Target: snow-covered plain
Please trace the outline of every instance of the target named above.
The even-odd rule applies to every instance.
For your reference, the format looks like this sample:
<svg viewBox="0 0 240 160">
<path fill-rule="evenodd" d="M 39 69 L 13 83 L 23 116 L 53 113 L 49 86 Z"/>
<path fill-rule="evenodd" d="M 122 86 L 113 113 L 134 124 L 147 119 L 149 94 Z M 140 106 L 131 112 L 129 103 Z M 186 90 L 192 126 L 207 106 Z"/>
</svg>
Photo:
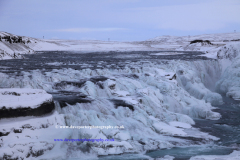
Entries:
<svg viewBox="0 0 240 160">
<path fill-rule="evenodd" d="M 22 36 L 24 41 L 27 42 L 29 39 L 29 43 L 16 43 L 10 44 L 4 40 L 0 41 L 0 59 L 24 58 L 24 54 L 32 54 L 36 51 L 80 51 L 84 52 L 101 51 L 155 51 L 159 50 L 167 51 L 165 50 L 175 51 L 202 51 L 208 54 L 204 55 L 211 58 L 217 58 L 217 54 L 216 54 L 220 47 L 232 42 L 234 42 L 239 39 L 240 33 L 225 33 L 221 34 L 211 34 L 191 36 L 184 36 L 180 37 L 174 36 L 162 36 L 151 39 L 145 41 L 127 42 L 108 41 L 88 40 L 69 40 L 53 39 L 55 40 L 40 39 Z M 212 45 L 202 43 L 190 44 L 190 41 L 197 40 L 195 39 L 207 40 L 211 41 Z M 18 35 L 5 32 L 0 32 L 0 36 L 9 36 L 13 37 Z"/>
<path fill-rule="evenodd" d="M 1 40 L 0 41 L 0 60 L 3 59 L 11 59 L 16 58 L 14 59 L 24 58 L 24 54 L 34 54 L 34 51 L 80 51 L 84 52 L 101 51 L 141 51 L 146 50 L 144 51 L 158 50 L 142 43 L 126 42 L 107 41 L 89 40 L 53 40 L 39 39 L 28 37 L 22 36 L 25 42 L 29 41 L 29 43 L 13 43 L 11 44 L 3 39 Z M 0 36 L 2 37 L 7 36 L 16 37 L 17 35 L 5 32 L 0 32 Z"/>
<path fill-rule="evenodd" d="M 194 127 L 194 118 L 214 120 L 221 118 L 219 113 L 212 111 L 214 104 L 222 104 L 222 96 L 215 92 L 215 83 L 218 91 L 236 99 L 240 97 L 239 91 L 240 86 L 238 73 L 239 53 L 239 42 L 228 42 L 226 46 L 221 45 L 209 46 L 200 43 L 183 47 L 175 46 L 174 50 L 196 50 L 205 51 L 207 57 L 222 58 L 218 60 L 201 60 L 193 61 L 171 60 L 166 63 L 157 63 L 149 61 L 144 63 L 138 61 L 127 64 L 122 68 L 97 68 L 76 70 L 71 68 L 53 69 L 52 71 L 32 70 L 21 71 L 20 76 L 16 73 L 9 74 L 0 72 L 0 88 L 18 88 L 43 89 L 58 99 L 63 96 L 67 97 L 73 93 L 82 100 L 74 103 L 55 101 L 56 111 L 52 114 L 39 117 L 23 117 L 0 120 L 1 135 L 0 147 L 1 151 L 0 157 L 12 159 L 17 158 L 31 159 L 35 158 L 46 159 L 64 159 L 69 158 L 96 159 L 100 155 L 108 155 L 128 153 L 146 153 L 146 151 L 207 143 L 219 140 L 219 138 L 205 133 Z M 173 44 L 176 37 L 165 37 L 171 40 L 156 38 L 145 42 L 119 42 L 48 40 L 36 40 L 37 43 L 28 43 L 29 48 L 36 50 L 41 50 L 104 51 L 157 50 L 161 48 L 148 47 L 151 40 L 152 45 L 160 42 L 166 45 Z M 80 126 L 102 125 L 123 126 L 125 128 L 113 129 L 56 129 L 55 125 Z M 54 139 L 66 139 L 98 138 L 107 139 L 114 138 L 115 141 L 99 142 L 68 142 L 54 141 Z M 216 42 L 227 39 L 235 38 L 233 34 L 226 34 L 222 39 L 208 35 L 209 40 Z M 62 63 L 55 62 L 46 64 L 62 66 Z M 161 159 L 174 159 L 170 155 Z M 235 152 L 228 157 L 233 157 L 239 152 Z M 43 101 L 44 96 L 37 99 Z M 12 102 L 10 106 L 16 106 Z M 21 89 L 16 89 L 19 93 Z M 192 157 L 196 159 L 200 157 Z M 195 39 L 205 36 L 200 36 Z"/>
</svg>

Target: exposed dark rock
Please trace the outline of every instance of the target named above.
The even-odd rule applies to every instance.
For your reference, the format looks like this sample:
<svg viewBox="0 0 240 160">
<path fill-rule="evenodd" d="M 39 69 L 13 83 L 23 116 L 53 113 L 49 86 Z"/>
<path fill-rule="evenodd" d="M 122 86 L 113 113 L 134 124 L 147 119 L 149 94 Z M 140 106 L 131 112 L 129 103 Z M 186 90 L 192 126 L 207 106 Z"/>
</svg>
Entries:
<svg viewBox="0 0 240 160">
<path fill-rule="evenodd" d="M 93 101 L 85 96 L 78 95 L 80 96 L 67 96 L 63 98 L 59 97 L 58 98 L 54 98 L 55 100 L 59 102 L 61 108 L 68 106 L 66 105 L 68 104 L 73 105 L 77 103 L 90 103 Z"/>
<path fill-rule="evenodd" d="M 146 145 L 146 143 L 140 140 L 138 142 L 143 145 Z"/>
<path fill-rule="evenodd" d="M 1 159 L 1 156 L 0 159 L 1 160 L 18 160 L 20 158 L 10 158 L 12 157 L 8 155 L 4 155 L 3 158 L 4 159 Z"/>
<path fill-rule="evenodd" d="M 104 86 L 102 82 L 98 82 L 95 84 L 99 86 L 99 88 L 104 89 Z"/>
<path fill-rule="evenodd" d="M 56 89 L 61 89 L 67 86 L 68 85 L 70 85 L 75 86 L 80 88 L 84 85 L 86 81 L 75 82 L 67 81 L 61 81 L 60 83 L 56 83 L 54 87 Z"/>
<path fill-rule="evenodd" d="M 23 129 L 27 128 L 31 128 L 33 127 L 29 124 L 26 124 L 22 126 Z"/>
<path fill-rule="evenodd" d="M 22 133 L 22 129 L 14 129 L 13 132 L 16 133 Z"/>
<path fill-rule="evenodd" d="M 234 40 L 230 40 L 233 41 L 240 41 L 240 39 L 232 39 Z"/>
<path fill-rule="evenodd" d="M 0 137 L 3 136 L 7 136 L 10 132 L 0 132 Z"/>
<path fill-rule="evenodd" d="M 56 88 L 54 89 L 61 89 L 67 86 L 68 85 L 70 85 L 75 86 L 80 88 L 84 86 L 84 84 L 88 81 L 90 81 L 99 86 L 99 88 L 104 89 L 103 83 L 101 83 L 105 81 L 109 78 L 103 76 L 99 76 L 97 77 L 93 77 L 89 79 L 83 79 L 77 82 L 75 81 L 62 81 L 58 83 L 56 83 L 54 87 Z"/>
<path fill-rule="evenodd" d="M 137 79 L 140 77 L 136 74 L 128 74 L 124 76 L 127 76 L 125 77 Z"/>
<path fill-rule="evenodd" d="M 190 44 L 197 43 L 202 43 L 211 44 L 212 46 L 212 43 L 208 40 L 194 40 L 190 42 Z"/>
<path fill-rule="evenodd" d="M 90 81 L 94 83 L 96 83 L 100 81 L 103 82 L 107 80 L 109 78 L 102 76 L 97 76 L 99 77 L 94 77 L 90 78 Z"/>
<path fill-rule="evenodd" d="M 168 79 L 171 80 L 178 78 L 177 77 L 175 73 L 172 78 Z"/>
<path fill-rule="evenodd" d="M 113 84 L 108 87 L 112 90 L 115 89 L 116 85 L 117 84 Z"/>
<path fill-rule="evenodd" d="M 53 111 L 55 107 L 54 104 L 54 102 L 47 102 L 49 103 L 44 103 L 39 106 L 40 107 L 34 108 L 29 107 L 27 108 L 21 108 L 13 109 L 11 108 L 7 109 L 6 107 L 2 107 L 0 110 L 0 119 L 3 118 L 19 117 L 24 116 L 41 116 L 45 114 L 49 113 Z"/>
<path fill-rule="evenodd" d="M 11 95 L 20 96 L 20 94 L 15 92 L 4 91 L 6 92 L 2 93 L 2 95 Z"/>
<path fill-rule="evenodd" d="M 122 100 L 116 99 L 112 99 L 109 101 L 112 101 L 117 109 L 119 106 L 125 107 L 127 107 L 131 110 L 134 111 L 134 107 L 131 105 Z"/>
</svg>

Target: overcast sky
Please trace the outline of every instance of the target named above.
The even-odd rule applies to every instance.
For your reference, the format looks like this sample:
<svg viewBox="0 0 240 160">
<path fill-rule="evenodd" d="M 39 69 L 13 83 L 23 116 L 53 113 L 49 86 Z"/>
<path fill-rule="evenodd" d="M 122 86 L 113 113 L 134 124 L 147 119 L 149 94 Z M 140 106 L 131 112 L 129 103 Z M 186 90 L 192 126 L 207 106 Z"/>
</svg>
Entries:
<svg viewBox="0 0 240 160">
<path fill-rule="evenodd" d="M 234 32 L 234 30 L 240 31 L 240 0 L 0 0 L 0 31 L 4 31 L 19 35 L 24 35 L 37 38 L 56 39 L 78 39 L 83 40 L 88 39 L 105 40 L 109 40 L 125 41 L 144 40 L 163 35 L 174 35 L 178 36 L 214 33 L 225 33 Z"/>
</svg>

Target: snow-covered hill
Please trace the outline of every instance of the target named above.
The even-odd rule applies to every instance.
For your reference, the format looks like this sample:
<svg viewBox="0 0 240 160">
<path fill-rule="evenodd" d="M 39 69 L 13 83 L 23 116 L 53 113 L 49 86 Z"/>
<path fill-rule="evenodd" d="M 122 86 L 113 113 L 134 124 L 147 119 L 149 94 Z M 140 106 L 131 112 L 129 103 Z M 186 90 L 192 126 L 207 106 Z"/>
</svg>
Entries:
<svg viewBox="0 0 240 160">
<path fill-rule="evenodd" d="M 160 36 L 147 40 L 148 41 L 156 41 L 166 43 L 180 43 L 189 42 L 195 40 L 208 40 L 212 42 L 226 42 L 234 40 L 239 40 L 240 38 L 240 32 L 235 32 L 237 33 L 227 33 L 209 34 L 198 35 L 190 36 L 167 36 L 169 35 Z"/>
<path fill-rule="evenodd" d="M 34 50 L 30 48 L 28 44 L 33 43 L 37 43 L 37 40 L 33 38 L 23 36 L 19 36 L 5 32 L 0 32 L 0 60 L 3 59 L 10 59 L 17 58 L 15 59 L 22 58 L 23 58 L 22 54 L 30 54 L 34 53 Z M 21 41 L 15 41 L 14 43 L 14 39 L 21 39 Z"/>
<path fill-rule="evenodd" d="M 217 59 L 217 53 L 219 49 L 223 46 L 227 44 L 236 42 L 240 42 L 240 33 L 238 32 L 236 33 L 227 33 L 213 34 L 209 34 L 190 36 L 160 36 L 146 41 L 144 42 L 148 44 L 153 48 L 165 50 L 190 51 L 200 51 L 205 52 L 207 57 Z M 211 44 L 203 43 L 194 43 L 190 44 L 190 42 L 196 40 L 207 40 L 211 42 Z"/>
<path fill-rule="evenodd" d="M 220 48 L 220 47 L 229 43 L 239 41 L 240 37 L 240 33 L 233 33 L 211 34 L 191 36 L 184 36 L 180 37 L 174 36 L 162 36 L 151 39 L 145 41 L 127 42 L 106 41 L 88 40 L 50 40 L 31 38 L 32 37 L 19 36 L 5 32 L 0 32 L 1 37 L 7 36 L 14 37 L 22 37 L 23 43 L 10 43 L 3 38 L 0 42 L 0 59 L 22 58 L 21 54 L 31 54 L 35 51 L 56 51 L 54 50 L 63 51 L 81 51 L 85 52 L 92 51 L 141 51 L 166 50 L 189 51 L 202 51 L 208 54 L 208 57 L 217 58 L 217 52 Z M 196 43 L 190 44 L 190 41 L 197 40 L 195 39 L 208 40 L 213 44 L 200 43 Z"/>
<path fill-rule="evenodd" d="M 2 59 L 23 58 L 22 54 L 31 54 L 35 52 L 33 51 L 54 51 L 58 50 L 59 51 L 82 51 L 86 52 L 91 51 L 142 51 L 144 50 L 147 51 L 158 50 L 158 49 L 150 47 L 149 46 L 142 43 L 126 42 L 107 41 L 87 40 L 50 40 L 31 38 L 32 37 L 19 36 L 5 32 L 0 32 L 0 60 Z M 21 43 L 14 43 L 13 39 L 16 37 L 19 38 L 21 37 L 22 41 Z"/>
</svg>

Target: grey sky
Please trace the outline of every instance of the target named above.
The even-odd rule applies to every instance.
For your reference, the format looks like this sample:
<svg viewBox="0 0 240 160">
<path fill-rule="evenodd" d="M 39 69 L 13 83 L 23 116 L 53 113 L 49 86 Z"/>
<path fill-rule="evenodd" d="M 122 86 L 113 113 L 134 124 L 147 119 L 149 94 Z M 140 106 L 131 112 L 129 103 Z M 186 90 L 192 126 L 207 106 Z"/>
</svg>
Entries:
<svg viewBox="0 0 240 160">
<path fill-rule="evenodd" d="M 162 35 L 174 35 L 178 36 L 185 35 L 192 35 L 208 33 L 227 33 L 240 30 L 240 0 L 151 0 L 0 0 L 0 31 L 4 31 L 20 35 L 24 35 L 39 38 L 46 37 L 44 38 L 77 39 L 91 39 L 106 40 L 108 39 L 122 41 L 144 40 Z"/>
</svg>

